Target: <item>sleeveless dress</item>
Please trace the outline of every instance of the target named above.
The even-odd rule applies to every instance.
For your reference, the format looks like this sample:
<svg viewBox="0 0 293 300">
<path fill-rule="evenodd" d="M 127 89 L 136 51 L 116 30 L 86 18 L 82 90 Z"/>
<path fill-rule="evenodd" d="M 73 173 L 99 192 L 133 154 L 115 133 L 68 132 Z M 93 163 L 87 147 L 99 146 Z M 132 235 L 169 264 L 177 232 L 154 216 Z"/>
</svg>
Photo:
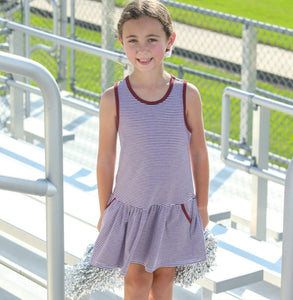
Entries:
<svg viewBox="0 0 293 300">
<path fill-rule="evenodd" d="M 137 263 L 145 266 L 145 271 L 152 272 L 161 267 L 183 266 L 198 263 L 206 260 L 206 250 L 202 224 L 194 192 L 189 151 L 191 133 L 187 123 L 185 111 L 186 101 L 186 81 L 171 76 L 168 90 L 162 99 L 152 102 L 146 101 L 137 96 L 131 87 L 128 76 L 114 86 L 115 92 L 117 115 L 117 125 L 121 148 L 119 165 L 116 177 L 115 187 L 106 207 L 102 222 L 101 230 L 94 245 L 90 262 L 93 266 L 103 269 L 119 269 L 120 275 L 125 276 L 130 263 Z"/>
</svg>

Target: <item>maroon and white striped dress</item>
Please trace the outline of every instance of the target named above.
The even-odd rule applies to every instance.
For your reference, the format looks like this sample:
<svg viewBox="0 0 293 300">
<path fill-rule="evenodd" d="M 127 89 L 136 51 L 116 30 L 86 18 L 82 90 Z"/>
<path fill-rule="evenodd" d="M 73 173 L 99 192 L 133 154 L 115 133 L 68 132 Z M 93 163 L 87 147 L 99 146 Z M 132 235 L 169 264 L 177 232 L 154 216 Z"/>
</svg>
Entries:
<svg viewBox="0 0 293 300">
<path fill-rule="evenodd" d="M 108 202 L 103 218 L 101 230 L 95 244 L 91 260 L 91 264 L 99 268 L 119 268 L 122 276 L 126 275 L 129 263 L 137 263 L 145 266 L 146 271 L 151 272 L 160 267 L 190 265 L 206 260 L 206 252 L 202 224 L 194 192 L 189 152 L 189 147 L 191 134 L 186 119 L 185 109 L 186 81 L 180 80 L 172 76 L 168 90 L 162 99 L 152 102 L 146 101 L 137 96 L 131 87 L 128 77 L 116 84 L 115 89 L 117 116 L 117 123 L 121 148 L 119 166 L 116 177 L 115 188 Z"/>
</svg>

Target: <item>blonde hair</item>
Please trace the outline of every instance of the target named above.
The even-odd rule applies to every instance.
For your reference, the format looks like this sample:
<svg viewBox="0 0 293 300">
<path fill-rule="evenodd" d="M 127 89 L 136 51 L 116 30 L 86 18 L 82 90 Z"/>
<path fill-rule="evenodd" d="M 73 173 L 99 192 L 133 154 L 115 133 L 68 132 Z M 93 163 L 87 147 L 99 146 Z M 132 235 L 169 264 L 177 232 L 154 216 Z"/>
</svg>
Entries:
<svg viewBox="0 0 293 300">
<path fill-rule="evenodd" d="M 156 0 L 137 0 L 129 3 L 124 9 L 117 25 L 118 33 L 121 38 L 122 36 L 123 28 L 123 24 L 127 21 L 133 19 L 137 19 L 143 16 L 148 16 L 157 19 L 162 25 L 168 39 L 172 35 L 173 31 L 172 20 L 168 10 L 163 4 Z"/>
</svg>

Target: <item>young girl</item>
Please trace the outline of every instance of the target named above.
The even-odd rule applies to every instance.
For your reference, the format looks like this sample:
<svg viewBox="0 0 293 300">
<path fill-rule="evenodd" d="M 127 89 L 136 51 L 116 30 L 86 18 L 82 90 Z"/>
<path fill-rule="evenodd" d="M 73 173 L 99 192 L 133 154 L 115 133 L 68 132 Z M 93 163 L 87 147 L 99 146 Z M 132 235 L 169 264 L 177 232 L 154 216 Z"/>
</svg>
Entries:
<svg viewBox="0 0 293 300">
<path fill-rule="evenodd" d="M 133 73 L 105 92 L 100 102 L 99 149 L 97 167 L 98 188 L 101 214 L 98 224 L 99 235 L 93 249 L 91 264 L 101 269 L 119 268 L 121 274 L 124 278 L 125 300 L 171 300 L 176 267 L 195 264 L 206 259 L 206 253 L 203 232 L 209 221 L 207 208 L 208 200 L 209 170 L 208 157 L 203 125 L 201 101 L 198 90 L 193 85 L 178 79 L 164 70 L 163 60 L 165 55 L 170 53 L 176 37 L 168 10 L 158 1 L 154 0 L 132 1 L 123 11 L 118 24 L 119 39 L 130 62 L 134 68 Z M 113 188 L 116 152 L 116 141 L 118 133 L 121 147 L 119 164 L 114 190 Z"/>
</svg>

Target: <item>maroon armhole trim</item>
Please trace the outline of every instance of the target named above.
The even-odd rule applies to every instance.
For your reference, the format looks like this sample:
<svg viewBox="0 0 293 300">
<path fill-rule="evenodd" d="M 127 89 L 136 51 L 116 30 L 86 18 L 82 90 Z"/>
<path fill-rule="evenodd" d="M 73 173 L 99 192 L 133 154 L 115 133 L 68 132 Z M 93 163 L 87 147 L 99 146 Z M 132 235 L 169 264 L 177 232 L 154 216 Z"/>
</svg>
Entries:
<svg viewBox="0 0 293 300">
<path fill-rule="evenodd" d="M 109 207 L 113 202 L 113 201 L 117 199 L 115 198 L 114 198 L 106 205 L 105 209 Z"/>
<path fill-rule="evenodd" d="M 183 91 L 183 101 L 184 115 L 184 119 L 186 127 L 190 133 L 192 132 L 191 128 L 189 126 L 187 121 L 186 108 L 186 94 L 187 86 L 187 82 L 188 81 L 184 80 Z"/>
<path fill-rule="evenodd" d="M 192 221 L 191 219 L 187 212 L 185 207 L 184 204 L 181 204 L 181 209 L 182 207 L 183 213 L 184 213 L 186 217 L 190 224 Z"/>
<path fill-rule="evenodd" d="M 119 125 L 119 101 L 118 88 L 118 84 L 117 82 L 114 86 L 115 97 L 116 109 L 116 125 L 118 131 Z"/>
</svg>

